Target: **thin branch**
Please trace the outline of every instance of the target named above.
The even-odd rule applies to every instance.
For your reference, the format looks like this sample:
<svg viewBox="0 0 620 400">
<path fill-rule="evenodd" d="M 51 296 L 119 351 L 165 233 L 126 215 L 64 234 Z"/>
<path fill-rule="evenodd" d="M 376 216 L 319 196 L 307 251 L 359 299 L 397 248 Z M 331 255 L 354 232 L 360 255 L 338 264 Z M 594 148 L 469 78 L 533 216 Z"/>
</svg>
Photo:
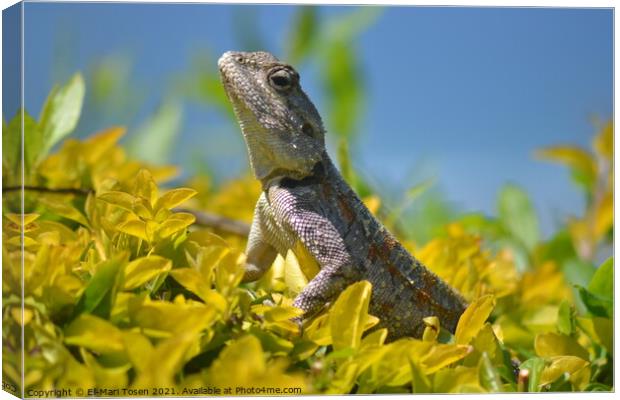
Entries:
<svg viewBox="0 0 620 400">
<path fill-rule="evenodd" d="M 86 196 L 93 191 L 88 189 L 74 188 L 50 188 L 46 187 L 34 186 L 24 185 L 26 186 L 14 186 L 2 187 L 2 193 L 15 192 L 24 190 L 27 191 L 33 191 L 46 193 L 61 194 L 70 194 Z"/>
<path fill-rule="evenodd" d="M 196 216 L 195 224 L 201 226 L 207 227 L 244 237 L 248 236 L 250 229 L 250 225 L 245 222 L 233 219 L 219 215 L 206 212 L 188 209 L 180 209 L 178 208 L 173 211 L 182 212 L 186 212 Z"/>
<path fill-rule="evenodd" d="M 210 228 L 232 234 L 244 237 L 248 236 L 250 229 L 250 225 L 244 222 L 219 215 L 207 212 L 188 209 L 173 209 L 177 212 L 186 212 L 194 215 L 196 219 L 195 223 L 196 225 Z M 71 188 L 52 188 L 36 186 L 10 186 L 1 188 L 3 193 L 14 192 L 24 190 L 44 193 L 63 194 L 71 194 L 85 196 L 95 191 L 91 189 Z"/>
</svg>

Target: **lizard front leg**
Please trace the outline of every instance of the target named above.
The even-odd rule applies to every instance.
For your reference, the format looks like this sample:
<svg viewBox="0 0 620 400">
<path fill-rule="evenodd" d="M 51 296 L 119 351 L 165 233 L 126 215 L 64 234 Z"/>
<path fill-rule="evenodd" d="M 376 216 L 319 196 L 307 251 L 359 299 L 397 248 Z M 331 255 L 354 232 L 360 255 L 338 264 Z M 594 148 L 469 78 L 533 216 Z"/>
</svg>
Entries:
<svg viewBox="0 0 620 400">
<path fill-rule="evenodd" d="M 334 300 L 347 286 L 355 281 L 337 267 L 331 266 L 324 268 L 315 276 L 295 299 L 293 305 L 298 308 L 304 310 L 304 317 L 309 318 L 313 316 L 327 304 Z"/>
<path fill-rule="evenodd" d="M 267 239 L 264 234 L 261 222 L 263 209 L 262 204 L 265 200 L 261 194 L 254 212 L 253 222 L 251 227 L 246 250 L 246 259 L 245 272 L 242 281 L 243 283 L 255 281 L 261 278 L 273 263 L 278 254 L 276 250 L 272 245 L 268 243 Z"/>
<path fill-rule="evenodd" d="M 294 216 L 290 222 L 290 227 L 305 247 L 318 263 L 320 267 L 320 271 L 308 284 L 294 300 L 294 306 L 304 310 L 304 317 L 313 317 L 322 307 L 331 302 L 348 286 L 361 278 L 361 274 L 353 264 L 343 241 L 339 233 L 332 223 L 318 211 L 306 211 Z"/>
</svg>

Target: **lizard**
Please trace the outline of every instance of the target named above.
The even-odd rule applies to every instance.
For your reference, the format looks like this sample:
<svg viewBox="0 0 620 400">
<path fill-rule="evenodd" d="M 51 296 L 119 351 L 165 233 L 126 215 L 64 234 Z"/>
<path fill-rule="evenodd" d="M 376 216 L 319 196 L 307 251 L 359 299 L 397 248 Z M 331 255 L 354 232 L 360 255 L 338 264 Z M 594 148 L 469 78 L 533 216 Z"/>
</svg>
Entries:
<svg viewBox="0 0 620 400">
<path fill-rule="evenodd" d="M 221 81 L 239 123 L 248 152 L 251 169 L 261 183 L 262 191 L 256 205 L 246 248 L 246 262 L 242 283 L 259 280 L 270 267 L 279 253 L 284 257 L 289 250 L 295 251 L 298 245 L 318 263 L 319 271 L 295 298 L 292 305 L 303 310 L 303 318 L 307 320 L 316 315 L 352 283 L 365 279 L 373 285 L 368 312 L 381 320 L 373 329 L 387 328 L 387 342 L 406 336 L 420 338 L 425 330 L 424 317 L 437 316 L 441 326 L 454 333 L 457 323 L 467 304 L 463 297 L 411 255 L 373 215 L 343 178 L 329 157 L 325 144 L 326 131 L 319 113 L 301 87 L 299 74 L 294 68 L 266 52 L 229 52 L 223 54 L 218 61 Z"/>
</svg>

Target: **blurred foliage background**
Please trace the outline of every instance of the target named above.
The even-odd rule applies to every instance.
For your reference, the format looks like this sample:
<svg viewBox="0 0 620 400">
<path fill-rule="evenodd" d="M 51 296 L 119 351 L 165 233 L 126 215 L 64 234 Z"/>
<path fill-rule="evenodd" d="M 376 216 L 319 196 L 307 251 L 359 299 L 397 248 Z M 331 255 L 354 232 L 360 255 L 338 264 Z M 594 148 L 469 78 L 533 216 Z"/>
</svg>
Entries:
<svg viewBox="0 0 620 400">
<path fill-rule="evenodd" d="M 353 285 L 301 334 L 289 319 L 297 314 L 291 306 L 295 294 L 307 283 L 308 260 L 298 260 L 292 253 L 276 260 L 271 272 L 256 285 L 239 285 L 245 237 L 201 225 L 192 212 L 206 212 L 249 223 L 260 188 L 248 172 L 232 177 L 220 173 L 208 154 L 231 155 L 231 141 L 242 141 L 217 73 L 216 54 L 204 48 L 193 52 L 191 67 L 169 77 L 155 111 L 145 113 L 141 106 L 153 92 L 132 79 L 132 55 L 120 53 L 102 56 L 81 73 L 68 72 L 61 59 L 51 67 L 57 83 L 40 110 L 26 110 L 23 128 L 20 115 L 3 117 L 3 375 L 8 380 L 19 385 L 21 328 L 26 334 L 26 388 L 46 389 L 68 387 L 169 387 L 179 391 L 204 386 L 294 386 L 313 393 L 457 392 L 613 390 L 613 262 L 610 258 L 613 242 L 613 121 L 593 121 L 589 147 L 579 143 L 560 143 L 537 149 L 531 163 L 554 162 L 566 168 L 584 205 L 544 234 L 530 194 L 520 186 L 507 182 L 497 194 L 494 213 L 463 210 L 446 198 L 432 174 L 391 192 L 361 170 L 355 156 L 367 95 L 362 56 L 354 43 L 382 17 L 384 9 L 376 7 L 350 8 L 332 18 L 323 17 L 316 7 L 296 7 L 284 37 L 280 57 L 321 81 L 321 111 L 328 128 L 332 153 L 346 179 L 375 214 L 421 260 L 472 302 L 454 335 L 441 331 L 431 317 L 423 339 L 385 343 L 384 331 L 362 335 L 379 317 L 366 314 L 370 287 L 363 283 Z M 265 49 L 265 41 L 251 11 L 235 13 L 235 49 Z M 189 107 L 214 115 L 204 147 L 188 145 L 182 137 Z M 19 131 L 25 132 L 24 157 L 25 179 L 24 218 L 20 218 L 19 171 Z M 20 233 L 24 232 L 26 310 L 20 314 L 21 273 L 19 267 Z M 60 38 L 57 53 L 64 54 L 75 36 Z M 177 164 L 172 150 L 183 145 L 182 170 Z M 129 133 L 116 125 L 131 120 Z M 229 371 L 242 369 L 248 373 L 231 376 Z"/>
<path fill-rule="evenodd" d="M 223 6 L 196 5 L 192 6 L 76 5 L 27 4 L 26 106 L 39 111 L 52 84 L 66 81 L 78 70 L 84 74 L 87 87 L 84 110 L 75 133 L 79 138 L 112 125 L 128 126 L 128 134 L 121 140 L 133 157 L 152 162 L 171 162 L 181 167 L 181 179 L 197 175 L 208 176 L 215 186 L 248 170 L 245 148 L 217 78 L 216 60 L 225 50 L 267 50 L 294 65 L 301 72 L 302 83 L 327 122 L 330 153 L 336 155 L 340 146 L 349 146 L 350 160 L 357 173 L 381 192 L 385 208 L 403 208 L 400 219 L 407 219 L 406 228 L 419 241 L 429 241 L 437 228 L 459 213 L 475 211 L 490 215 L 497 214 L 496 194 L 507 181 L 527 190 L 539 220 L 540 234 L 546 238 L 570 215 L 584 207 L 583 198 L 571 187 L 570 176 L 563 168 L 531 160 L 536 148 L 563 143 L 587 146 L 591 136 L 612 114 L 612 16 L 606 9 L 561 9 L 390 7 Z M 17 110 L 6 103 L 3 112 L 8 118 Z M 401 201 L 411 189 L 417 194 L 414 201 Z"/>
</svg>

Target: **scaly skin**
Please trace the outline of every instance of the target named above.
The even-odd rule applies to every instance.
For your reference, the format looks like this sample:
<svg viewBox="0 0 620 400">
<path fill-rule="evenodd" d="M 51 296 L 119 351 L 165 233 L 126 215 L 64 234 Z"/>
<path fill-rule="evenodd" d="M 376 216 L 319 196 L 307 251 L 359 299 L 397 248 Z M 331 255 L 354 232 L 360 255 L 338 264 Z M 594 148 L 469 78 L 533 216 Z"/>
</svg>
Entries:
<svg viewBox="0 0 620 400">
<path fill-rule="evenodd" d="M 441 326 L 453 332 L 466 304 L 462 297 L 407 252 L 403 247 L 373 216 L 335 168 L 325 149 L 325 131 L 319 114 L 299 85 L 299 76 L 292 67 L 282 63 L 269 53 L 226 52 L 218 62 L 223 83 L 241 126 L 253 171 L 262 184 L 263 190 L 256 207 L 247 249 L 247 262 L 244 282 L 257 280 L 268 270 L 277 255 L 299 248 L 298 243 L 319 263 L 320 271 L 295 299 L 294 305 L 304 310 L 306 319 L 311 317 L 332 301 L 350 284 L 360 280 L 368 280 L 373 286 L 369 312 L 381 319 L 377 327 L 388 328 L 388 341 L 405 336 L 421 337 L 425 327 L 423 317 L 438 316 Z"/>
</svg>

